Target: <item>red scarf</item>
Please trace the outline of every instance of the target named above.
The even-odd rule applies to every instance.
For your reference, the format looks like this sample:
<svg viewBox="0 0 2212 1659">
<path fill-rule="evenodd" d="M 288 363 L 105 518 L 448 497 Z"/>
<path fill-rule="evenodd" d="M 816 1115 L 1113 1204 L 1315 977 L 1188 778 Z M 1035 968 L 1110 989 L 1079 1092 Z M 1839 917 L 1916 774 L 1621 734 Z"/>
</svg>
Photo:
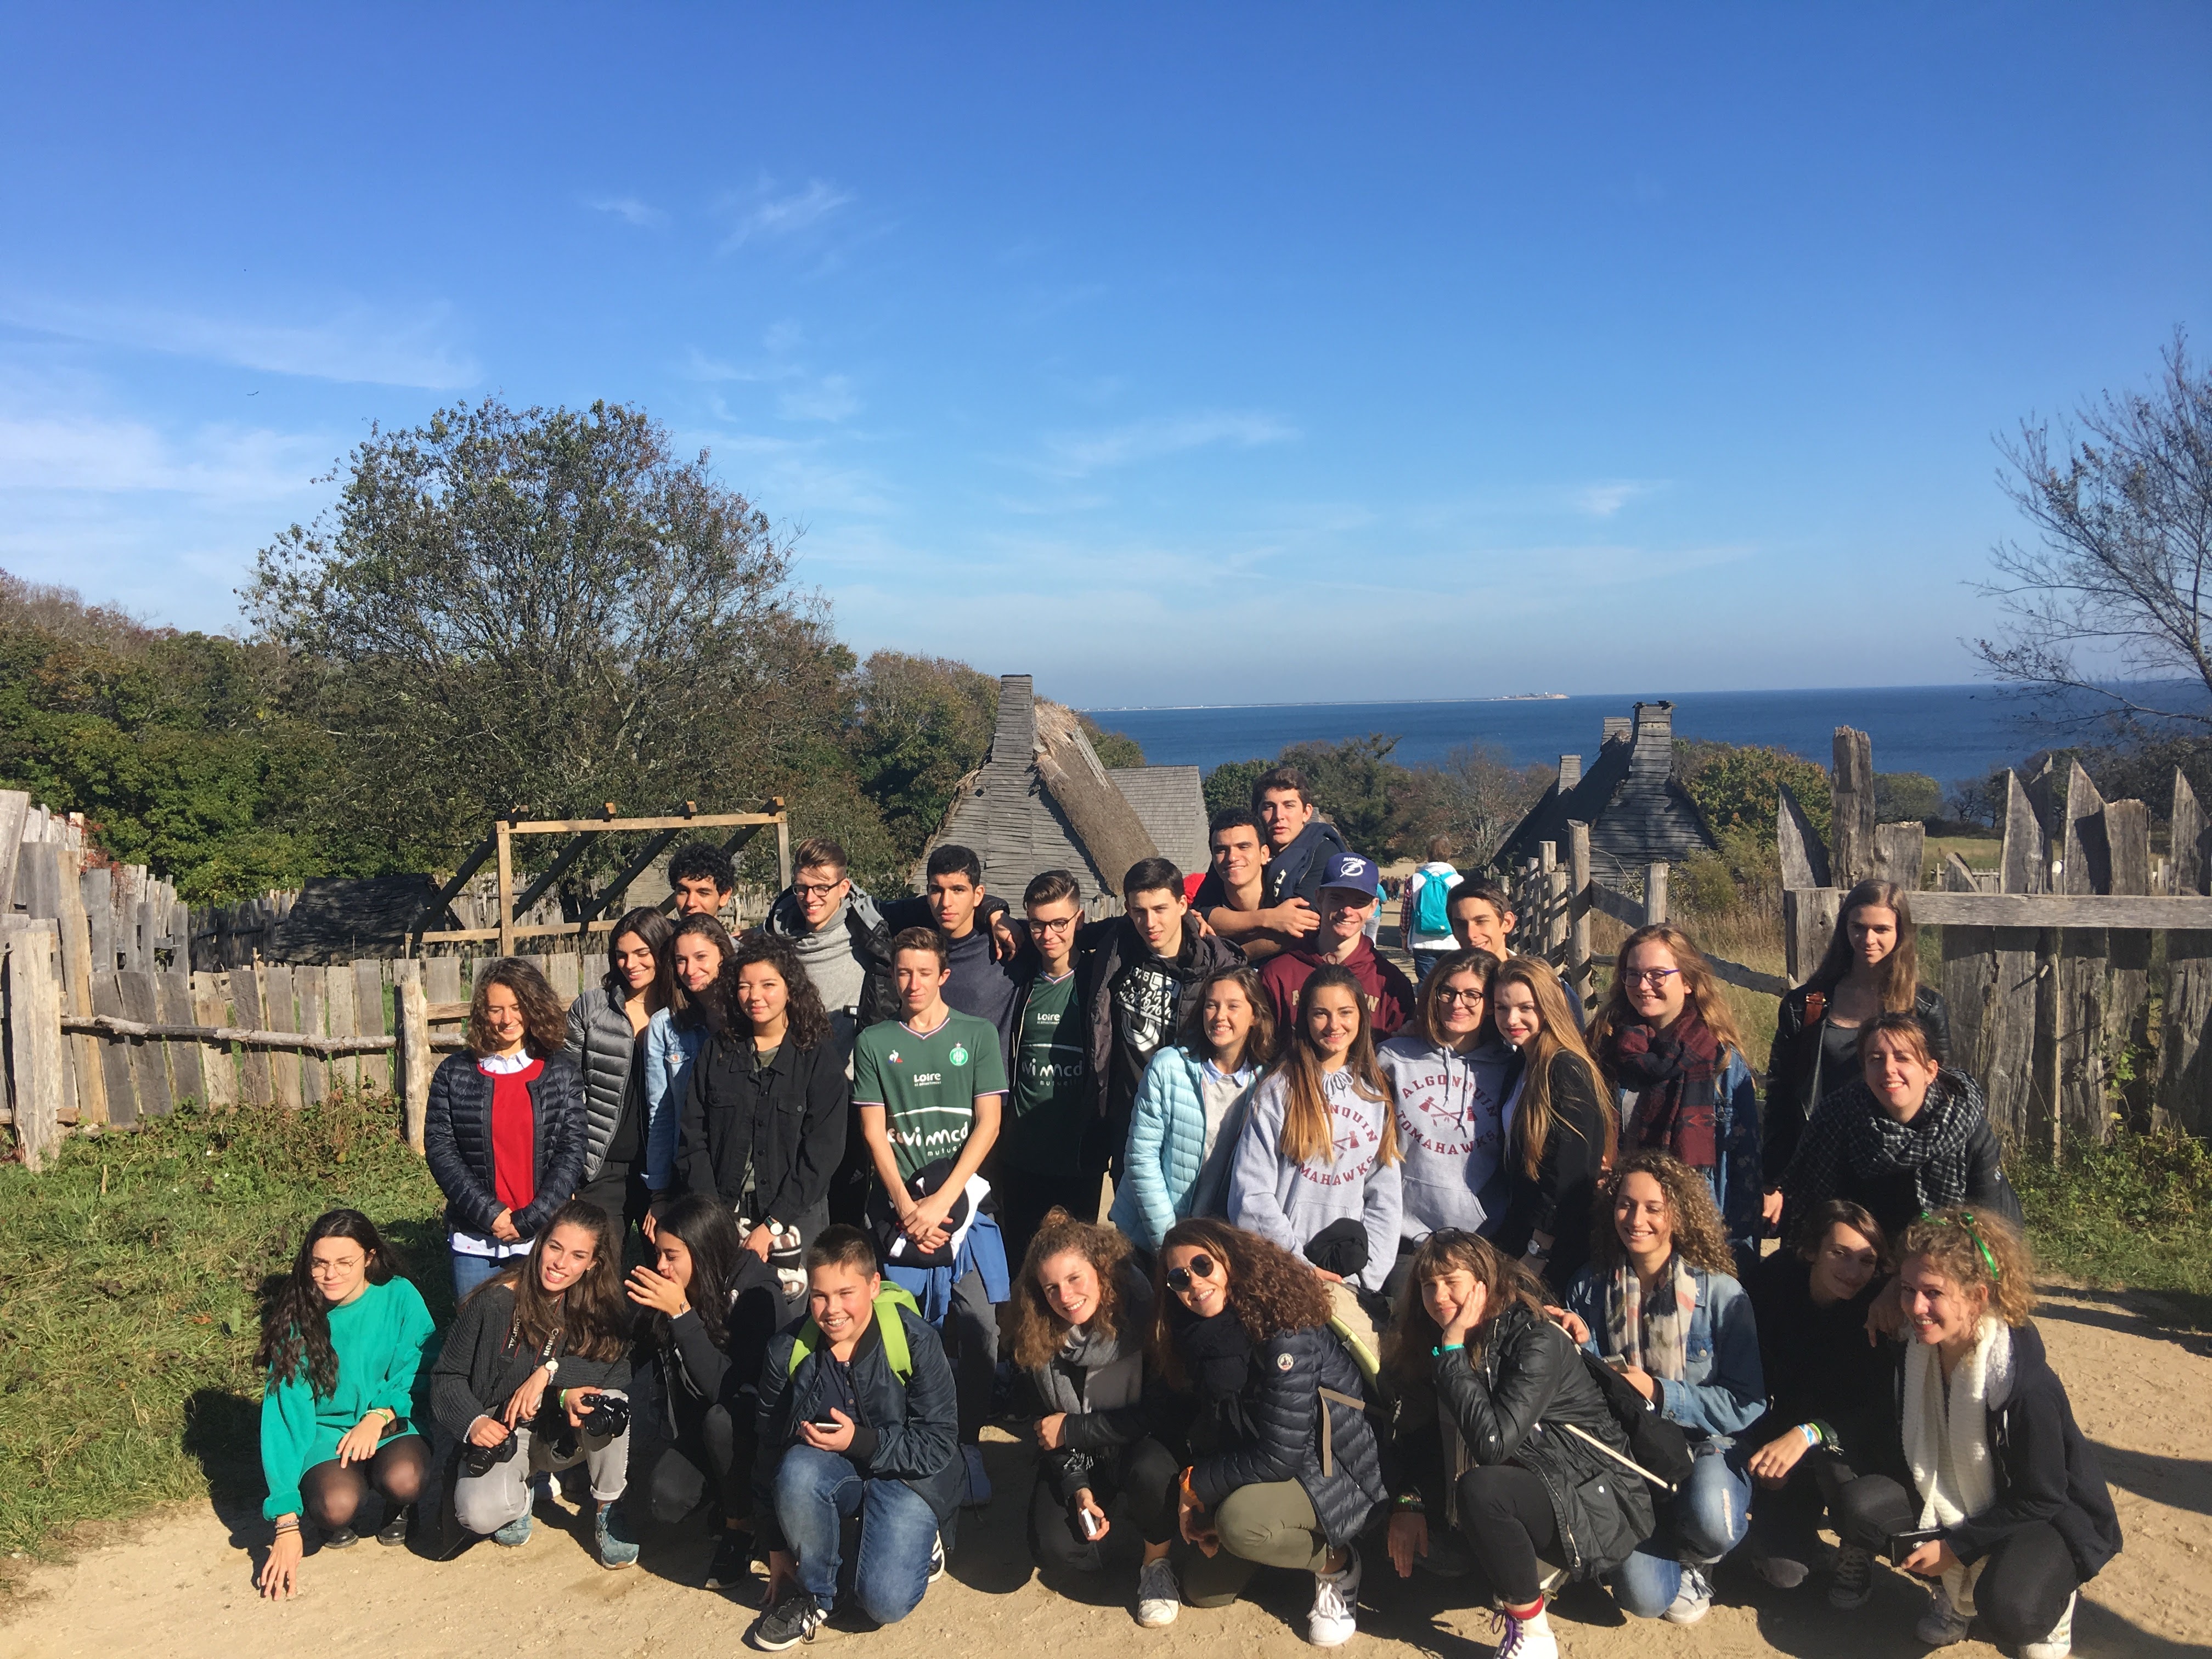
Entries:
<svg viewBox="0 0 2212 1659">
<path fill-rule="evenodd" d="M 1692 1004 L 1687 1005 L 1671 1033 L 1662 1036 L 1641 1022 L 1630 1022 L 1612 1033 L 1604 1059 L 1607 1071 L 1622 1087 L 1637 1091 L 1637 1102 L 1623 1138 L 1633 1147 L 1668 1152 L 1693 1169 L 1711 1170 L 1718 1162 L 1716 1080 L 1720 1060 L 1717 1042 Z"/>
</svg>

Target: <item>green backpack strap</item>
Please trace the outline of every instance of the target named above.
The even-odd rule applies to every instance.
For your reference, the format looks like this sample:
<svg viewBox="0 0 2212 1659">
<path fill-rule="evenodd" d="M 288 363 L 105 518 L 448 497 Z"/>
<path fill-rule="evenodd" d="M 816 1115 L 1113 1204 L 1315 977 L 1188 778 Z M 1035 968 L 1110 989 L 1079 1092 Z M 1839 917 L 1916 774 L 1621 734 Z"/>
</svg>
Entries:
<svg viewBox="0 0 2212 1659">
<path fill-rule="evenodd" d="M 881 1335 L 887 1363 L 902 1387 L 911 1381 L 914 1368 L 907 1334 L 897 1311 L 902 1308 L 920 1316 L 920 1307 L 911 1292 L 902 1286 L 886 1280 L 875 1299 L 873 1318 Z M 809 1355 L 823 1346 L 823 1333 L 811 1316 L 802 1325 L 795 1339 L 786 1375 L 787 1382 Z"/>
</svg>

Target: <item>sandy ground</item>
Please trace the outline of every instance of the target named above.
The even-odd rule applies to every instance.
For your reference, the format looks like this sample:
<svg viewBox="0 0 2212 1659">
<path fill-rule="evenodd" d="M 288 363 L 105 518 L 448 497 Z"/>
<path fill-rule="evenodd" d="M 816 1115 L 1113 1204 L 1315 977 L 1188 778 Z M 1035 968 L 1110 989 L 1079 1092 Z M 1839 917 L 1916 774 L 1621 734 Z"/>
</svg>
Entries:
<svg viewBox="0 0 2212 1659">
<path fill-rule="evenodd" d="M 0 1621 L 0 1655 L 36 1659 L 143 1653 L 185 1659 L 249 1659 L 307 1653 L 453 1659 L 556 1651 L 610 1659 L 731 1655 L 754 1615 L 744 1601 L 697 1588 L 708 1553 L 696 1527 L 648 1533 L 639 1567 L 606 1572 L 589 1555 L 587 1531 L 565 1515 L 517 1553 L 481 1544 L 443 1565 L 371 1543 L 307 1558 L 303 1597 L 283 1607 L 258 1604 L 252 1588 L 261 1531 L 258 1518 L 193 1507 L 149 1519 L 131 1536 L 31 1573 L 28 1591 Z M 2138 1299 L 2094 1292 L 2057 1292 L 2039 1321 L 2086 1433 L 2100 1447 L 2127 1535 L 2127 1550 L 2093 1585 L 2075 1624 L 2077 1654 L 2137 1659 L 2212 1652 L 2212 1465 L 2205 1459 L 2204 1403 L 2212 1398 L 2212 1344 L 2165 1334 Z M 1266 1574 L 1248 1601 L 1214 1612 L 1187 1609 L 1168 1631 L 1139 1631 L 1127 1609 L 1134 1571 L 1127 1565 L 1091 1584 L 1047 1589 L 1030 1570 L 1020 1527 L 1030 1458 L 1003 1436 L 987 1450 L 1000 1498 L 987 1512 L 966 1517 L 950 1572 L 905 1623 L 874 1635 L 840 1618 L 817 1647 L 893 1656 L 1050 1653 L 1062 1659 L 1121 1659 L 1141 1650 L 1170 1659 L 1300 1653 L 1310 1580 Z M 1914 1659 L 1926 1650 L 1911 1636 L 1922 1593 L 1893 1574 L 1858 1613 L 1832 1613 L 1818 1576 L 1797 1592 L 1773 1591 L 1734 1560 L 1720 1568 L 1715 1608 L 1694 1628 L 1624 1620 L 1598 1591 L 1571 1589 L 1554 1619 L 1565 1651 L 1577 1656 L 1751 1654 Z M 1461 1606 L 1453 1583 L 1421 1576 L 1401 1586 L 1380 1559 L 1370 1561 L 1354 1652 L 1480 1656 L 1492 1650 L 1488 1613 Z M 1951 1651 L 1987 1656 L 1997 1650 L 1976 1641 Z"/>
</svg>

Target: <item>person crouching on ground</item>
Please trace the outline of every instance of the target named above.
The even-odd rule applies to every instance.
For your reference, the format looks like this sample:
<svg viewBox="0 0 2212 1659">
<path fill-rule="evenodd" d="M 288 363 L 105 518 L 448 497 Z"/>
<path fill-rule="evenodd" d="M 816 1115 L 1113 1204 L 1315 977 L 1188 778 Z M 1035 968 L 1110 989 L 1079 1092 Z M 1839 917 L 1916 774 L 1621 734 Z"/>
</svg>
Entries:
<svg viewBox="0 0 2212 1659">
<path fill-rule="evenodd" d="M 1963 1641 L 1978 1613 L 1998 1642 L 2016 1645 L 2021 1659 L 2067 1659 L 2078 1590 L 2122 1549 L 2122 1532 L 2093 1447 L 2081 1433 L 2030 1316 L 2033 1304 L 2033 1267 L 2027 1248 L 2009 1225 L 1980 1212 L 1954 1206 L 1922 1218 L 1904 1231 L 1894 1305 L 1907 1337 L 1896 1381 L 1902 1458 L 1911 1473 L 1911 1489 L 1882 1474 L 1866 1475 L 1845 1486 L 1836 1505 L 1843 1540 L 1830 1603 L 1852 1608 L 1868 1599 L 1875 1553 L 1899 1552 L 1904 1570 L 1937 1581 L 1915 1634 L 1931 1647 Z"/>
<path fill-rule="evenodd" d="M 1301 1569 L 1315 1575 L 1307 1638 L 1316 1646 L 1339 1646 L 1354 1635 L 1361 1567 L 1354 1540 L 1379 1514 L 1388 1497 L 1376 1435 L 1363 1409 L 1364 1386 L 1357 1363 L 1329 1327 L 1331 1304 L 1326 1285 L 1306 1262 L 1271 1243 L 1217 1220 L 1182 1221 L 1166 1235 L 1157 1270 L 1152 1356 L 1165 1383 L 1194 1395 L 1200 1413 L 1192 1427 L 1193 1463 L 1182 1472 L 1178 1489 L 1178 1532 L 1191 1548 L 1176 1569 L 1185 1601 L 1196 1607 L 1227 1606 L 1261 1565 Z"/>
<path fill-rule="evenodd" d="M 1401 1578 L 1437 1550 L 1455 1527 L 1465 1539 L 1481 1576 L 1498 1595 L 1506 1626 L 1499 1659 L 1554 1659 L 1559 1650 L 1547 1620 L 1540 1555 L 1561 1562 L 1572 1579 L 1594 1579 L 1624 1563 L 1654 1528 L 1653 1492 L 1624 1464 L 1632 1455 L 1628 1439 L 1567 1333 L 1547 1316 L 1544 1286 L 1531 1270 L 1470 1231 L 1447 1228 L 1429 1232 L 1413 1257 L 1384 1363 L 1401 1389 L 1396 1442 L 1398 1482 L 1389 1522 L 1389 1551 Z"/>
<path fill-rule="evenodd" d="M 267 1377 L 261 1415 L 262 1463 L 270 1493 L 264 1510 L 276 1529 L 258 1584 L 264 1597 L 286 1600 L 297 1592 L 304 1515 L 321 1530 L 326 1547 L 344 1547 L 358 1540 L 351 1527 L 362 1499 L 373 1486 L 385 1501 L 380 1544 L 402 1544 L 429 1462 L 429 1451 L 409 1418 L 412 1388 L 434 1323 L 416 1286 L 396 1275 L 391 1254 L 372 1222 L 359 1212 L 339 1208 L 313 1222 L 266 1310 L 257 1361 Z"/>
<path fill-rule="evenodd" d="M 965 1486 L 953 1375 L 936 1330 L 921 1317 L 909 1292 L 882 1279 L 869 1237 L 856 1227 L 833 1223 L 807 1250 L 810 1312 L 772 1340 L 759 1387 L 759 1449 L 754 1465 L 755 1534 L 767 1552 L 769 1577 L 763 1613 L 747 1637 L 754 1647 L 772 1652 L 811 1638 L 834 1608 L 839 1584 L 842 1524 L 860 1522 L 853 1590 L 860 1610 L 880 1625 L 906 1618 L 944 1569 L 943 1529 L 955 1520 Z"/>
<path fill-rule="evenodd" d="M 1712 1594 L 1705 1570 L 1735 1547 L 1747 1530 L 1750 1484 L 1743 1467 L 1751 1448 L 1735 1442 L 1765 1410 L 1765 1392 L 1752 1305 L 1733 1275 L 1735 1262 L 1704 1177 L 1668 1154 L 1644 1151 L 1627 1156 L 1603 1183 L 1590 1262 L 1567 1292 L 1572 1333 L 1687 1436 L 1695 1459 L 1689 1480 L 1658 1508 L 1659 1531 L 1616 1570 L 1610 1584 L 1624 1612 L 1692 1624 L 1707 1612 Z"/>
<path fill-rule="evenodd" d="M 434 1369 L 431 1406 L 438 1423 L 461 1443 L 462 1467 L 453 1490 L 453 1514 L 464 1529 L 512 1548 L 528 1541 L 537 1478 L 582 1463 L 589 1468 L 597 1559 L 610 1569 L 634 1564 L 638 1548 L 617 1504 L 625 1490 L 628 1459 L 630 1315 L 621 1290 L 613 1223 L 601 1206 L 574 1200 L 558 1209 L 521 1264 L 487 1282 L 460 1305 Z"/>
<path fill-rule="evenodd" d="M 1173 1621 L 1181 1598 L 1168 1554 L 1178 1527 L 1174 1492 L 1182 1462 L 1146 1431 L 1145 1344 L 1152 1322 L 1152 1285 L 1133 1265 L 1130 1246 L 1121 1234 L 1055 1211 L 1048 1212 L 1033 1237 L 1016 1281 L 1012 1300 L 1014 1358 L 1038 1412 L 1030 1429 L 1040 1451 L 1029 1517 L 1030 1551 L 1041 1571 L 1097 1572 L 1102 1569 L 1100 1546 L 1113 1528 L 1108 1510 L 1118 1496 L 1127 1495 L 1127 1515 L 1144 1540 L 1138 1591 L 1139 1624 L 1154 1627 Z"/>
</svg>

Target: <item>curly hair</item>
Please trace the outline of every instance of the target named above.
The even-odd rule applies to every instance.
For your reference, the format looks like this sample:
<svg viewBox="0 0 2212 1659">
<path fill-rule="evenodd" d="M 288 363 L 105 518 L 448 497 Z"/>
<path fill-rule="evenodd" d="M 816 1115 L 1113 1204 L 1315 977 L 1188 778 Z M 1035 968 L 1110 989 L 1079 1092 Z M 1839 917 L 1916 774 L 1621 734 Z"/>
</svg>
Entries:
<svg viewBox="0 0 2212 1659">
<path fill-rule="evenodd" d="M 1921 1218 L 1906 1226 L 1898 1254 L 1900 1271 L 1907 1261 L 1921 1259 L 1969 1296 L 1978 1289 L 1985 1295 L 1988 1307 L 2011 1328 L 2027 1323 L 2036 1302 L 2031 1255 L 2025 1242 L 2006 1220 L 1986 1212 L 1954 1206 Z"/>
<path fill-rule="evenodd" d="M 781 936 L 757 931 L 746 933 L 725 957 L 720 990 L 730 1014 L 730 1024 L 721 1035 L 723 1042 L 750 1044 L 753 1034 L 736 996 L 739 974 L 745 967 L 765 964 L 773 968 L 787 986 L 787 1040 L 803 1052 L 817 1048 L 830 1036 L 830 1021 L 820 996 L 792 943 Z"/>
<path fill-rule="evenodd" d="M 1218 984 L 1233 985 L 1242 992 L 1253 1015 L 1238 1062 L 1243 1066 L 1264 1065 L 1273 1055 L 1276 1037 L 1272 999 L 1266 994 L 1256 973 L 1249 964 L 1240 962 L 1235 965 L 1216 969 L 1184 992 L 1180 1001 L 1178 1045 L 1194 1056 L 1203 1060 L 1212 1056 L 1212 1043 L 1205 1030 L 1205 1000 Z"/>
<path fill-rule="evenodd" d="M 1717 1042 L 1723 1064 L 1729 1053 L 1743 1053 L 1744 1044 L 1726 997 L 1706 958 L 1680 930 L 1665 922 L 1638 928 L 1623 941 L 1615 957 L 1620 969 L 1614 973 L 1607 996 L 1592 1020 L 1586 1038 L 1594 1054 L 1603 1057 L 1614 1034 L 1626 1025 L 1641 1023 L 1641 1018 L 1628 1000 L 1626 968 L 1631 954 L 1640 946 L 1655 944 L 1669 951 L 1681 975 L 1687 1000 Z"/>
<path fill-rule="evenodd" d="M 1441 1333 L 1422 1297 L 1423 1285 L 1457 1271 L 1466 1271 L 1485 1287 L 1486 1301 L 1482 1320 L 1469 1334 L 1470 1363 L 1479 1362 L 1483 1334 L 1508 1307 L 1516 1303 L 1542 1319 L 1547 1293 L 1535 1274 L 1521 1260 L 1507 1257 L 1478 1234 L 1456 1229 L 1442 1229 L 1430 1232 L 1416 1250 L 1382 1352 L 1383 1367 L 1402 1382 L 1418 1384 L 1429 1376 L 1433 1348 L 1441 1341 Z"/>
<path fill-rule="evenodd" d="M 1179 1246 L 1206 1250 L 1226 1270 L 1228 1307 L 1254 1344 L 1263 1342 L 1279 1332 L 1326 1326 L 1333 1312 L 1329 1292 L 1310 1264 L 1271 1242 L 1216 1219 L 1194 1218 L 1177 1223 L 1164 1238 L 1155 1266 L 1154 1311 L 1150 1347 L 1154 1364 L 1171 1387 L 1183 1388 L 1188 1382 L 1174 1343 L 1174 1324 L 1190 1316 L 1167 1285 L 1166 1252 Z"/>
<path fill-rule="evenodd" d="M 1591 1245 L 1593 1261 L 1609 1272 L 1626 1261 L 1626 1249 L 1618 1232 L 1613 1214 L 1623 1184 L 1630 1176 L 1641 1173 L 1650 1177 L 1662 1188 L 1672 1225 L 1674 1251 L 1687 1266 L 1734 1278 L 1738 1270 L 1706 1179 L 1668 1152 L 1646 1150 L 1626 1156 L 1601 1179 L 1594 1210 Z"/>
<path fill-rule="evenodd" d="M 1014 1363 L 1028 1370 L 1048 1365 L 1066 1339 L 1070 1325 L 1052 1309 L 1039 1279 L 1043 1263 L 1064 1254 L 1079 1255 L 1090 1262 L 1098 1279 L 1100 1303 L 1087 1328 L 1104 1338 L 1114 1337 L 1120 1327 L 1123 1299 L 1122 1279 L 1133 1252 L 1129 1241 L 1116 1230 L 1077 1220 L 1063 1208 L 1056 1206 L 1047 1213 L 1024 1254 L 1012 1291 Z"/>
<path fill-rule="evenodd" d="M 535 1349 L 560 1335 L 568 1352 L 596 1361 L 618 1358 L 629 1347 L 634 1316 L 621 1288 L 620 1240 L 605 1208 L 586 1200 L 572 1199 L 554 1213 L 520 1263 L 487 1281 L 470 1296 L 482 1295 L 493 1285 L 506 1285 L 514 1297 L 514 1329 L 521 1344 Z M 574 1226 L 591 1233 L 596 1241 L 593 1265 L 557 1297 L 546 1295 L 539 1268 L 547 1240 L 562 1226 Z"/>
<path fill-rule="evenodd" d="M 1500 963 L 1490 952 L 1469 949 L 1455 951 L 1436 964 L 1420 985 L 1413 1024 L 1429 1042 L 1442 1047 L 1449 1042 L 1443 1024 L 1442 994 L 1449 979 L 1471 972 L 1478 976 L 1485 1000 L 1477 1046 L 1498 1039 L 1488 1003 Z"/>
<path fill-rule="evenodd" d="M 544 1059 L 563 1051 L 568 1036 L 566 1008 L 538 969 L 520 957 L 499 957 L 478 975 L 471 1003 L 466 1036 L 471 1051 L 479 1058 L 496 1054 L 503 1045 L 490 1026 L 488 994 L 493 986 L 505 987 L 515 998 L 524 1018 L 526 1051 L 534 1058 Z"/>
<path fill-rule="evenodd" d="M 342 1208 L 328 1211 L 311 1224 L 295 1254 L 292 1267 L 267 1300 L 255 1362 L 276 1384 L 305 1374 L 315 1398 L 330 1399 L 336 1394 L 338 1364 L 330 1336 L 329 1304 L 312 1277 L 313 1245 L 331 1237 L 358 1243 L 365 1255 L 365 1277 L 371 1285 L 388 1283 L 398 1269 L 396 1258 L 370 1219 L 360 1211 Z"/>
</svg>

